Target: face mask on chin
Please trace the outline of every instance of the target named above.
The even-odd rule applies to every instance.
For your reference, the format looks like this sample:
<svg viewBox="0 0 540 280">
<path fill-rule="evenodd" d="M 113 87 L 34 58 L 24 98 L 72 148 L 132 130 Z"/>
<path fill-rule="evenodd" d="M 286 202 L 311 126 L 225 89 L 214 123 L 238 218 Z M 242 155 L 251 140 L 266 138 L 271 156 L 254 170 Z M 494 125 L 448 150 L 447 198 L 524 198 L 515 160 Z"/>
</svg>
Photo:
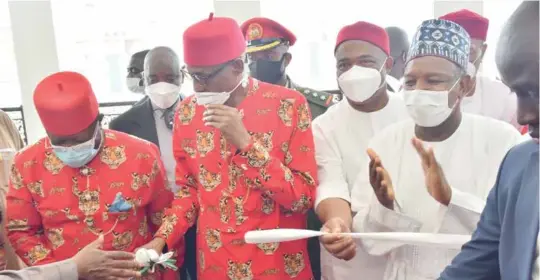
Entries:
<svg viewBox="0 0 540 280">
<path fill-rule="evenodd" d="M 227 92 L 195 92 L 196 101 L 198 105 L 209 105 L 214 104 L 221 105 L 225 103 L 230 97 L 230 96 L 239 86 L 246 87 L 247 85 L 247 75 L 244 75 L 243 77 L 235 87 L 231 90 Z"/>
<path fill-rule="evenodd" d="M 83 143 L 68 147 L 51 145 L 54 153 L 62 162 L 69 166 L 73 168 L 79 168 L 85 165 L 91 161 L 98 154 L 99 148 L 95 148 L 96 144 L 96 139 L 100 130 L 97 124 L 93 137 L 87 141 Z"/>
<path fill-rule="evenodd" d="M 142 79 L 137 77 L 130 77 L 126 78 L 126 83 L 127 87 L 131 92 L 136 93 L 143 93 L 144 91 L 144 86 L 141 85 Z"/>
<path fill-rule="evenodd" d="M 152 103 L 157 107 L 161 109 L 166 109 L 170 107 L 175 104 L 178 99 L 180 95 L 180 86 L 173 84 L 165 82 L 159 82 L 154 84 L 148 85 L 145 89 L 146 93 L 149 97 Z"/>
<path fill-rule="evenodd" d="M 459 80 L 448 90 L 442 91 L 434 91 L 417 89 L 413 90 L 404 90 L 402 95 L 408 112 L 411 117 L 418 126 L 425 127 L 435 127 L 447 120 L 458 103 L 459 99 L 454 103 L 452 107 L 448 107 L 449 97 L 449 92 L 458 84 Z"/>
<path fill-rule="evenodd" d="M 385 81 L 382 80 L 381 70 L 385 63 L 383 65 L 379 70 L 371 68 L 355 65 L 347 71 L 341 74 L 338 78 L 338 83 L 345 96 L 353 102 L 364 102 L 373 96 L 381 87 L 385 85 Z"/>
<path fill-rule="evenodd" d="M 285 56 L 283 56 L 281 60 L 277 61 L 273 61 L 261 59 L 251 62 L 250 62 L 248 66 L 250 70 L 250 75 L 258 80 L 262 81 L 267 83 L 276 84 L 283 78 L 284 74 L 284 70 L 282 67 Z"/>
</svg>

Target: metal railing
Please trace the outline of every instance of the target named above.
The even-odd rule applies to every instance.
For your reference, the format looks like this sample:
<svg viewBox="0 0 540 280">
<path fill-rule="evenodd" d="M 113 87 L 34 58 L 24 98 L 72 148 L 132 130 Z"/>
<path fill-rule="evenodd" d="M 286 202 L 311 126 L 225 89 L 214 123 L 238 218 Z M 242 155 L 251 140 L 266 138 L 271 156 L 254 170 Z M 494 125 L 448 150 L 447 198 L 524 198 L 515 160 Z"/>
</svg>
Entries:
<svg viewBox="0 0 540 280">
<path fill-rule="evenodd" d="M 105 115 L 102 123 L 104 127 L 108 127 L 110 121 L 116 117 L 129 109 L 132 105 L 136 103 L 135 101 L 128 101 L 124 102 L 115 102 L 101 103 L 99 104 L 101 113 Z M 23 111 L 22 106 L 18 107 L 14 107 L 0 108 L 2 110 L 6 112 L 11 119 L 15 124 L 25 144 L 27 144 L 27 136 L 26 125 Z"/>
</svg>

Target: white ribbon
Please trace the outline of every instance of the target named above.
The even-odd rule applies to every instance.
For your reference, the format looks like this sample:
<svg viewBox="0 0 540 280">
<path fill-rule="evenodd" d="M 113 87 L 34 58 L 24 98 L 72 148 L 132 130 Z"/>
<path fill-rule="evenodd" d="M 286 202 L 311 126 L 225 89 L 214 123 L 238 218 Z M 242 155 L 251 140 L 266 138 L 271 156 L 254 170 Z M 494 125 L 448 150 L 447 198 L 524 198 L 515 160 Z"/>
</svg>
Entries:
<svg viewBox="0 0 540 280">
<path fill-rule="evenodd" d="M 382 241 L 401 242 L 405 244 L 425 246 L 440 248 L 445 248 L 460 249 L 462 245 L 471 239 L 471 235 L 444 234 L 430 233 L 398 232 L 370 232 L 368 233 L 341 233 L 341 235 L 348 236 L 354 239 L 365 239 Z M 317 231 L 294 229 L 272 229 L 266 230 L 248 231 L 244 236 L 246 243 L 250 244 L 291 241 L 321 236 L 329 233 Z"/>
</svg>

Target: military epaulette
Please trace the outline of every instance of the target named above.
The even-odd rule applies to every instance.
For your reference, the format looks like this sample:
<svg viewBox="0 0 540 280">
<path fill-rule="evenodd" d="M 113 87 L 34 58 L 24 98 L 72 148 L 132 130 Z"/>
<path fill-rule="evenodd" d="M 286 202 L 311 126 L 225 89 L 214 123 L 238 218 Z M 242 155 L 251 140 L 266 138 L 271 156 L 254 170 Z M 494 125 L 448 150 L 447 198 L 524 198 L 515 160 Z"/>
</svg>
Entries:
<svg viewBox="0 0 540 280">
<path fill-rule="evenodd" d="M 320 106 L 326 107 L 330 107 L 333 103 L 333 95 L 329 93 L 320 91 L 317 91 L 309 88 L 297 87 L 296 90 L 304 95 L 309 103 L 314 103 Z"/>
</svg>

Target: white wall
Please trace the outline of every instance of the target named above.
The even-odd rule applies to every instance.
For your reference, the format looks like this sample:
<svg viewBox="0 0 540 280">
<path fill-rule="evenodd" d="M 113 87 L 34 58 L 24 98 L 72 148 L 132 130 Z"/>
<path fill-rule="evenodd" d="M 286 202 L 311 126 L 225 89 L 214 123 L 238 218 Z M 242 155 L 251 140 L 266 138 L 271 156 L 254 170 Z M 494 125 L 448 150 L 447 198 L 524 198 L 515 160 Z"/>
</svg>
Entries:
<svg viewBox="0 0 540 280">
<path fill-rule="evenodd" d="M 13 38 L 13 44 L 22 98 L 23 111 L 25 120 L 28 143 L 32 143 L 45 136 L 45 132 L 41 124 L 33 103 L 33 91 L 37 84 L 46 76 L 59 71 L 59 67 L 57 53 L 50 1 L 9 1 L 9 8 Z"/>
</svg>

